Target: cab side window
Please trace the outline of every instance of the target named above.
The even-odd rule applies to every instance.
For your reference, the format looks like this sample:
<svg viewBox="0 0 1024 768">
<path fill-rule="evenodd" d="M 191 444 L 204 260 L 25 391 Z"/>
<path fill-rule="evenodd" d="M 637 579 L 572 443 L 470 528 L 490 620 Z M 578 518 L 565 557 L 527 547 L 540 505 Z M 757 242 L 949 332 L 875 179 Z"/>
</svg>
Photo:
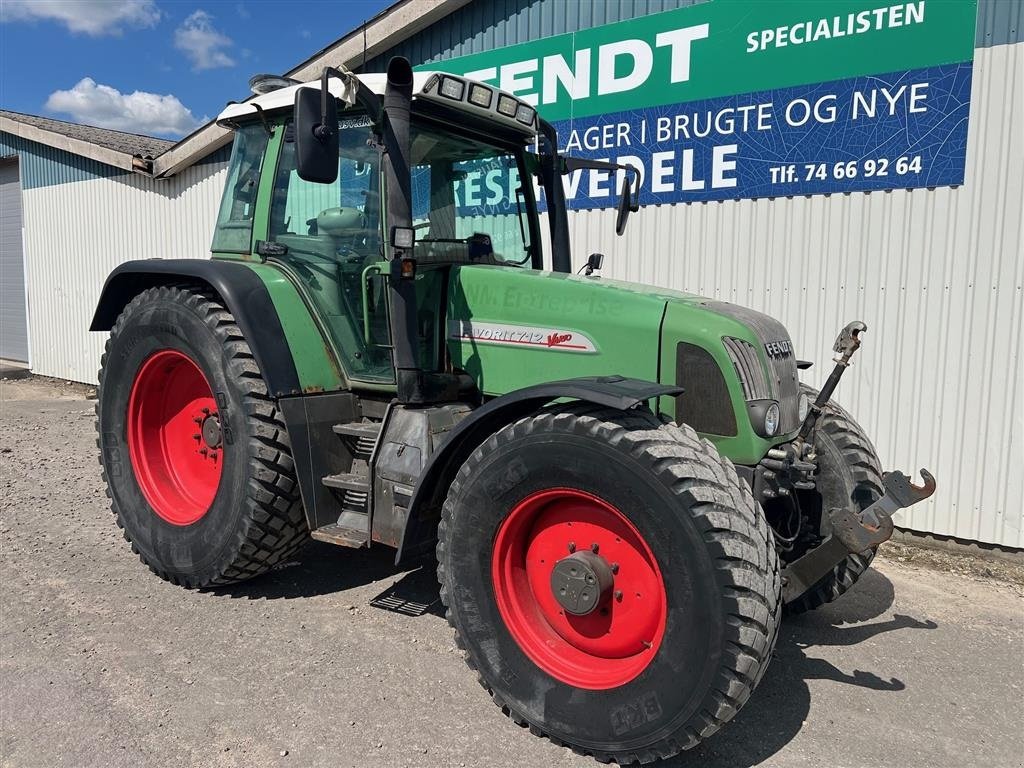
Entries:
<svg viewBox="0 0 1024 768">
<path fill-rule="evenodd" d="M 269 137 L 262 125 L 250 125 L 238 129 L 235 134 L 228 174 L 214 235 L 212 246 L 213 252 L 250 253 L 251 247 L 253 221 L 261 167 Z"/>
</svg>

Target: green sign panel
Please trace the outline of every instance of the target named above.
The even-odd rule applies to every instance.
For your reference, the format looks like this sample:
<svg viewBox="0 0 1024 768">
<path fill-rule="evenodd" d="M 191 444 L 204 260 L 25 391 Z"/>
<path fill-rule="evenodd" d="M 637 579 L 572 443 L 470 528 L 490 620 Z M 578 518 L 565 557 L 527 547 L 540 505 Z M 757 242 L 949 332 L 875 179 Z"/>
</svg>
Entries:
<svg viewBox="0 0 1024 768">
<path fill-rule="evenodd" d="M 542 115 L 551 121 L 834 80 L 972 60 L 976 0 L 925 0 L 889 5 L 873 0 L 832 0 L 823 3 L 804 0 L 713 0 L 702 4 L 445 61 L 421 69 L 437 68 L 489 82 L 539 107 Z"/>
<path fill-rule="evenodd" d="M 558 130 L 563 151 L 630 163 L 642 170 L 642 203 L 657 203 L 957 184 L 963 181 L 977 0 L 921 0 L 886 5 L 876 0 L 712 0 L 698 5 L 431 64 L 420 69 L 440 69 L 494 84 L 534 105 Z M 572 207 L 601 207 L 614 204 L 614 187 L 596 171 L 583 171 L 568 183 Z"/>
</svg>

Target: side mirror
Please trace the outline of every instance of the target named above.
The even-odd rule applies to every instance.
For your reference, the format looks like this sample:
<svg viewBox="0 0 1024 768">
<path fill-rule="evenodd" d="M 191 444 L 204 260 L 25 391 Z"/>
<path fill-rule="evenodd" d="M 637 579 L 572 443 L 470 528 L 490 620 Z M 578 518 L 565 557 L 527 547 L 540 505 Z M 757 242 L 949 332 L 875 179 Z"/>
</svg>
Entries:
<svg viewBox="0 0 1024 768">
<path fill-rule="evenodd" d="M 637 191 L 633 189 L 628 174 L 624 175 L 618 209 L 616 223 L 616 233 L 619 237 L 624 234 L 630 213 L 637 211 L 639 207 Z M 631 169 L 636 177 L 638 182 L 640 182 L 635 170 Z"/>
<path fill-rule="evenodd" d="M 601 253 L 596 252 L 590 254 L 587 262 L 584 268 L 584 273 L 587 277 L 591 275 L 596 271 L 600 271 L 602 268 L 605 256 Z"/>
<path fill-rule="evenodd" d="M 294 112 L 294 120 L 296 155 L 296 169 L 299 177 L 306 181 L 320 183 L 332 183 L 337 179 L 339 160 L 339 138 L 337 128 L 337 110 L 335 101 L 326 90 L 326 81 L 320 89 L 309 87 L 299 88 L 296 92 Z"/>
</svg>

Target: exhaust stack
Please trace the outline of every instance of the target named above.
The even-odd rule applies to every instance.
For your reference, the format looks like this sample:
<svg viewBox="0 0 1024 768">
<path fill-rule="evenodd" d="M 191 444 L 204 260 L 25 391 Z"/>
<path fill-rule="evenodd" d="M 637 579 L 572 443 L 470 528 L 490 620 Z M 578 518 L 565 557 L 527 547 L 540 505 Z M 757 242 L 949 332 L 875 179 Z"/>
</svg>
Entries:
<svg viewBox="0 0 1024 768">
<path fill-rule="evenodd" d="M 402 247 L 396 245 L 395 232 L 412 229 L 410 143 L 410 111 L 413 81 L 412 67 L 407 59 L 395 56 L 388 64 L 386 89 L 383 102 L 384 138 L 387 161 L 384 165 L 387 192 L 386 209 L 386 232 L 391 246 L 389 279 L 391 328 L 398 400 L 405 404 L 425 403 L 422 371 L 418 364 L 417 341 L 414 246 Z"/>
</svg>

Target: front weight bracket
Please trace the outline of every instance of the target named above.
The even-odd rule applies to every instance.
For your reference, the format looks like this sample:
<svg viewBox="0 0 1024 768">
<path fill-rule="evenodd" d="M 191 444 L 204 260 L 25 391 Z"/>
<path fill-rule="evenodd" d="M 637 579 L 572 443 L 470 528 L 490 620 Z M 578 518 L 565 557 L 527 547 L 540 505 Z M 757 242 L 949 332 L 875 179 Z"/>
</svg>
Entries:
<svg viewBox="0 0 1024 768">
<path fill-rule="evenodd" d="M 883 475 L 884 494 L 871 505 L 859 513 L 844 509 L 833 509 L 829 516 L 833 532 L 820 544 L 783 568 L 783 600 L 788 603 L 798 598 L 822 579 L 851 553 L 858 553 L 877 546 L 890 538 L 894 529 L 892 515 L 899 510 L 911 506 L 932 496 L 936 488 L 936 480 L 926 469 L 920 469 L 924 484 L 920 486 L 914 484 L 909 477 L 898 471 L 888 472 Z"/>
</svg>

